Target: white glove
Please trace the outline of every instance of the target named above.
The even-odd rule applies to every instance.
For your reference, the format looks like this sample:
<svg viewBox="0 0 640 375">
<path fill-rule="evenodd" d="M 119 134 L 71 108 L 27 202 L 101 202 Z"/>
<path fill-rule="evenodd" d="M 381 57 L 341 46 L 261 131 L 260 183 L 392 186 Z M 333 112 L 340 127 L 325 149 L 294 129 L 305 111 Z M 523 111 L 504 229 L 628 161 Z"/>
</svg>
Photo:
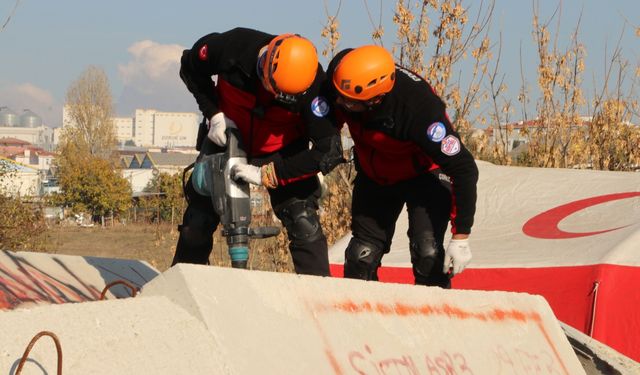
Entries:
<svg viewBox="0 0 640 375">
<path fill-rule="evenodd" d="M 447 274 L 451 269 L 452 275 L 460 274 L 472 259 L 472 254 L 470 248 L 468 239 L 451 239 L 445 252 L 443 272 Z"/>
<path fill-rule="evenodd" d="M 234 164 L 231 169 L 231 176 L 234 180 L 241 179 L 247 182 L 258 186 L 262 185 L 262 175 L 260 167 L 249 164 Z"/>
<path fill-rule="evenodd" d="M 225 146 L 227 142 L 227 138 L 225 132 L 227 127 L 236 128 L 234 121 L 227 117 L 223 112 L 219 112 L 213 116 L 210 120 L 209 125 L 208 138 L 218 146 Z"/>
</svg>

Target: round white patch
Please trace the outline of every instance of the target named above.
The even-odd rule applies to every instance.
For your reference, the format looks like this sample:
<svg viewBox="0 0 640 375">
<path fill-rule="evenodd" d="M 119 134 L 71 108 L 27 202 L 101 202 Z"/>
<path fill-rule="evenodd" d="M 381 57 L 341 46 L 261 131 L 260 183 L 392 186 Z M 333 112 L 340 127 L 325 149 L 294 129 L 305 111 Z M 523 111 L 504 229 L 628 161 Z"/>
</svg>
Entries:
<svg viewBox="0 0 640 375">
<path fill-rule="evenodd" d="M 432 141 L 437 143 L 438 142 L 442 141 L 446 135 L 446 129 L 445 125 L 441 122 L 435 122 L 428 127 L 427 132 L 427 137 Z"/>
<path fill-rule="evenodd" d="M 326 116 L 329 112 L 329 105 L 326 100 L 322 97 L 318 96 L 313 99 L 311 103 L 311 107 L 312 113 L 318 117 L 322 117 Z"/>
<path fill-rule="evenodd" d="M 449 156 L 451 156 L 455 155 L 460 152 L 461 147 L 460 142 L 458 138 L 452 135 L 450 135 L 443 139 L 441 143 L 441 151 L 445 154 Z"/>
</svg>

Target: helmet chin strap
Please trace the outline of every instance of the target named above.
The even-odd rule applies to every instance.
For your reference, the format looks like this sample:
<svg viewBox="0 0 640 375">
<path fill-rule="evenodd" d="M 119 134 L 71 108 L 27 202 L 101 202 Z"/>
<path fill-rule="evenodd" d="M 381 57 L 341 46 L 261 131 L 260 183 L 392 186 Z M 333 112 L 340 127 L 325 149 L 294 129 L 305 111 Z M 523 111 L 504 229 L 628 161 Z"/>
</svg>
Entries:
<svg viewBox="0 0 640 375">
<path fill-rule="evenodd" d="M 257 74 L 264 89 L 274 94 L 276 100 L 287 104 L 291 104 L 296 102 L 296 95 L 291 95 L 278 92 L 279 93 L 273 93 L 273 91 L 269 88 L 265 82 L 264 71 L 264 65 L 266 62 L 266 56 L 268 48 L 268 45 L 262 47 L 258 53 L 258 56 L 256 66 Z"/>
<path fill-rule="evenodd" d="M 256 68 L 257 74 L 264 88 L 266 89 L 266 87 L 264 83 L 264 77 L 263 70 L 266 58 L 266 54 L 268 46 L 269 45 L 265 45 L 259 50 L 258 55 L 256 66 Z"/>
</svg>

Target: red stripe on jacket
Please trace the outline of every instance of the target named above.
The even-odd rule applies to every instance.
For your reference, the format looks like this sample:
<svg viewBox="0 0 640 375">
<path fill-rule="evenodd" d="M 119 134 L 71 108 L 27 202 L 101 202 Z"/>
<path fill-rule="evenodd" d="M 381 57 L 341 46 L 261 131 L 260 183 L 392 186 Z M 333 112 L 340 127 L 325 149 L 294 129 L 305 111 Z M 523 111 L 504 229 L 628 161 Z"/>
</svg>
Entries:
<svg viewBox="0 0 640 375">
<path fill-rule="evenodd" d="M 256 94 L 241 90 L 222 79 L 218 78 L 217 87 L 219 109 L 235 122 L 242 135 L 242 140 L 249 156 L 259 156 L 275 152 L 303 136 L 303 123 L 300 115 L 279 106 L 270 104 L 274 99 L 272 94 L 268 92 L 260 85 Z M 264 109 L 264 115 L 258 116 L 251 111 L 261 105 Z"/>
</svg>

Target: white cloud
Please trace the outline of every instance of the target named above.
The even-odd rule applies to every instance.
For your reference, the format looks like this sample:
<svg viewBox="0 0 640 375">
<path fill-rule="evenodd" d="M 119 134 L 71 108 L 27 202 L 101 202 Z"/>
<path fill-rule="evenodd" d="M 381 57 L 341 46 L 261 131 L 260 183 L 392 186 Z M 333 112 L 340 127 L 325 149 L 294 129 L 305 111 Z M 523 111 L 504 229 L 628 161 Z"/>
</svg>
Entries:
<svg viewBox="0 0 640 375">
<path fill-rule="evenodd" d="M 17 94 L 23 96 L 28 97 L 34 100 L 37 104 L 42 105 L 53 105 L 55 101 L 52 94 L 49 92 L 30 83 L 26 83 L 24 84 L 16 85 L 15 88 Z"/>
<path fill-rule="evenodd" d="M 128 48 L 128 52 L 132 55 L 133 60 L 124 65 L 119 65 L 119 73 L 125 85 L 133 84 L 150 81 L 175 81 L 179 70 L 180 58 L 184 47 L 175 44 L 169 45 L 164 45 L 148 40 L 144 40 L 133 44 Z"/>
<path fill-rule="evenodd" d="M 127 49 L 131 56 L 131 60 L 125 64 L 119 64 L 118 69 L 119 75 L 123 83 L 123 89 L 117 101 L 117 110 L 120 115 L 129 115 L 137 108 L 150 108 L 167 111 L 193 111 L 196 102 L 190 95 L 179 77 L 180 60 L 184 47 L 176 44 L 162 44 L 149 40 L 143 40 L 133 44 Z"/>
<path fill-rule="evenodd" d="M 0 88 L 0 106 L 7 106 L 19 116 L 24 109 L 29 109 L 41 117 L 45 125 L 52 126 L 59 126 L 61 121 L 62 106 L 56 102 L 53 95 L 48 91 L 37 86 L 31 83 L 22 83 Z"/>
</svg>

